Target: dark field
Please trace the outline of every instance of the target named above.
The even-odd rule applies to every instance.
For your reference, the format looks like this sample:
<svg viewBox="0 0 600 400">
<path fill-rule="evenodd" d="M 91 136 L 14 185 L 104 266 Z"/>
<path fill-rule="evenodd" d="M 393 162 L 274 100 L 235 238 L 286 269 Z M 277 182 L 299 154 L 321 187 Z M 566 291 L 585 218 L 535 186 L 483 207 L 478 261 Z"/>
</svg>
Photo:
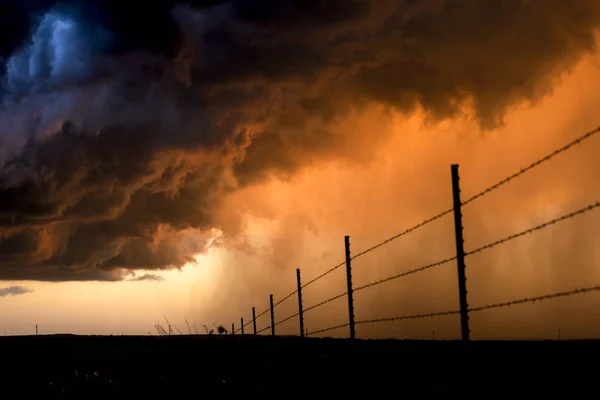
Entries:
<svg viewBox="0 0 600 400">
<path fill-rule="evenodd" d="M 59 397 L 63 398 L 118 397 L 154 399 L 160 397 L 164 399 L 234 396 L 269 398 L 300 398 L 384 395 L 388 397 L 423 398 L 462 395 L 472 398 L 489 398 L 504 395 L 519 397 L 526 393 L 532 396 L 564 394 L 579 397 L 596 395 L 600 386 L 597 363 L 600 352 L 600 341 L 525 342 L 480 342 L 410 341 L 388 340 L 306 339 L 294 337 L 216 336 L 191 336 L 149 337 L 115 336 L 61 336 L 0 337 L 0 396 L 5 399 L 34 395 L 41 399 Z"/>
</svg>

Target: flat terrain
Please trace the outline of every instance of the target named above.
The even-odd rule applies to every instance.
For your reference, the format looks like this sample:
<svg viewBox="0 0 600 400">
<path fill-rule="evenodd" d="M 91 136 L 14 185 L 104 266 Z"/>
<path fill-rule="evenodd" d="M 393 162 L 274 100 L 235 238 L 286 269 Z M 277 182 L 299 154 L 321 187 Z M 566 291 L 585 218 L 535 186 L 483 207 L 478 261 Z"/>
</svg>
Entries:
<svg viewBox="0 0 600 400">
<path fill-rule="evenodd" d="M 0 337 L 0 395 L 5 399 L 35 395 L 41 398 L 159 398 L 168 399 L 232 396 L 279 398 L 294 398 L 385 395 L 385 397 L 430 398 L 464 395 L 470 398 L 489 398 L 507 394 L 516 397 L 527 393 L 538 396 L 562 393 L 578 397 L 597 393 L 599 384 L 597 362 L 600 351 L 600 341 L 478 342 L 376 340 L 312 339 L 294 337 L 242 336 L 176 336 L 164 337 L 56 335 L 52 336 Z"/>
</svg>

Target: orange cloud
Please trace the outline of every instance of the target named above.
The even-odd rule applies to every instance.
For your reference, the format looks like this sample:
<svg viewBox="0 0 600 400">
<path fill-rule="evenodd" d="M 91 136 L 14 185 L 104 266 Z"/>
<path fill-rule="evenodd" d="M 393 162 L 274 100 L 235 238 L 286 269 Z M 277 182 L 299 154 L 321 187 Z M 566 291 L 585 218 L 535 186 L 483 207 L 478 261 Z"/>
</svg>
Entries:
<svg viewBox="0 0 600 400">
<path fill-rule="evenodd" d="M 600 99 L 600 59 L 597 55 L 584 58 L 570 74 L 563 76 L 554 94 L 534 106 L 522 104 L 508 113 L 504 127 L 484 133 L 468 115 L 435 124 L 424 124 L 425 115 L 391 114 L 375 109 L 362 115 L 362 123 L 354 127 L 365 137 L 382 138 L 372 157 L 357 163 L 352 159 L 320 163 L 282 181 L 274 180 L 245 189 L 229 196 L 221 211 L 236 210 L 230 229 L 244 231 L 244 241 L 253 252 L 228 252 L 222 266 L 225 272 L 214 284 L 225 288 L 205 315 L 236 320 L 242 315 L 249 319 L 250 307 L 267 308 L 269 292 L 277 299 L 295 289 L 295 268 L 301 268 L 305 282 L 343 260 L 343 235 L 350 235 L 353 254 L 451 207 L 450 163 L 459 163 L 463 200 L 515 172 L 598 125 L 596 105 Z M 594 268 L 598 256 L 594 244 L 599 238 L 600 213 L 596 210 L 466 259 L 470 305 L 474 306 L 554 292 L 600 283 L 600 275 Z M 600 162 L 596 156 L 600 136 L 594 137 L 484 197 L 464 207 L 465 243 L 467 251 L 595 202 L 600 196 L 596 183 Z M 600 331 L 600 322 L 592 315 L 600 300 L 599 295 L 592 294 L 472 314 L 471 321 L 473 336 L 479 338 L 507 337 L 520 338 L 555 337 L 557 328 L 570 337 L 596 336 Z M 357 320 L 458 308 L 456 266 L 453 262 L 427 271 L 355 293 Z M 453 220 L 450 215 L 353 261 L 354 282 L 357 286 L 454 255 Z M 458 316 L 412 321 L 357 326 L 360 337 L 430 337 L 434 329 L 438 338 L 459 337 Z M 306 314 L 306 327 L 311 330 L 347 322 L 347 303 L 342 299 Z M 304 290 L 304 303 L 306 307 L 346 290 L 342 268 Z M 277 321 L 295 312 L 297 306 L 294 297 L 277 308 Z M 280 333 L 296 333 L 298 322 L 294 319 L 277 328 Z M 347 328 L 330 333 L 345 337 Z M 362 142 L 347 150 L 361 152 Z M 265 315 L 258 326 L 269 325 Z"/>
</svg>

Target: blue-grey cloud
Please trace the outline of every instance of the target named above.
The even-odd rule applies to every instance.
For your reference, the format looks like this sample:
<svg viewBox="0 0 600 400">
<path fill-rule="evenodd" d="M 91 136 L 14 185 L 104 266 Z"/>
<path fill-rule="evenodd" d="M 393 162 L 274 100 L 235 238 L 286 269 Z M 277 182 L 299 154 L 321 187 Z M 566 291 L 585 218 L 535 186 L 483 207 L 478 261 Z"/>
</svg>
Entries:
<svg viewBox="0 0 600 400">
<path fill-rule="evenodd" d="M 61 90 L 60 85 L 74 85 L 96 75 L 98 71 L 97 66 L 103 61 L 97 57 L 110 36 L 107 31 L 98 28 L 88 31 L 84 24 L 71 15 L 55 11 L 50 11 L 42 17 L 29 42 L 7 60 L 5 78 L 6 89 L 13 94 L 25 93 L 29 94 L 40 91 Z"/>
<path fill-rule="evenodd" d="M 25 294 L 33 292 L 34 291 L 26 287 L 20 286 L 8 286 L 10 287 L 0 288 L 0 297 L 3 297 L 19 295 Z"/>
</svg>

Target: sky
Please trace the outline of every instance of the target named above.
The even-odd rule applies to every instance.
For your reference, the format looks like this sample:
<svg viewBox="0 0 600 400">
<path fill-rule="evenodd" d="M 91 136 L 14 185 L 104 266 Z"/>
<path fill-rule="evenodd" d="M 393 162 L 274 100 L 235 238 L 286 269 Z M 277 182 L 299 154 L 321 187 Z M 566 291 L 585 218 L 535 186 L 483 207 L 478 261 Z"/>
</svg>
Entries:
<svg viewBox="0 0 600 400">
<path fill-rule="evenodd" d="M 155 334 L 154 320 L 165 317 L 182 332 L 187 331 L 186 323 L 231 325 L 267 308 L 270 294 L 277 300 L 295 289 L 295 269 L 300 268 L 305 282 L 344 260 L 344 235 L 349 235 L 354 254 L 451 207 L 450 164 L 459 163 L 463 199 L 480 191 L 600 125 L 596 112 L 600 101 L 599 4 L 594 1 L 529 0 L 499 1 L 288 1 L 177 2 L 158 2 L 140 18 L 138 9 L 113 3 L 32 2 L 31 9 L 8 1 L 0 15 L 10 23 L 0 45 L 2 68 L 0 119 L 0 334 L 44 333 L 115 334 Z M 599 284 L 597 241 L 600 211 L 590 212 L 466 259 L 470 306 L 477 306 Z M 597 202 L 600 136 L 590 139 L 464 208 L 465 249 L 471 249 Z M 471 314 L 472 338 L 556 338 L 558 328 L 567 339 L 600 336 L 599 293 L 589 294 Z M 458 307 L 456 264 L 448 264 L 355 293 L 356 320 L 451 310 Z M 447 216 L 352 262 L 355 287 L 454 255 L 453 220 Z M 452 338 L 460 337 L 458 315 L 428 319 L 357 325 L 359 337 Z M 347 322 L 347 303 L 342 299 L 306 313 L 305 326 L 310 331 Z M 303 290 L 305 307 L 345 291 L 345 273 L 343 267 Z M 295 297 L 276 308 L 276 321 L 298 311 Z M 277 327 L 278 333 L 297 334 L 296 318 Z M 333 336 L 347 336 L 347 328 L 329 332 Z M 258 321 L 259 329 L 268 326 L 268 315 Z"/>
</svg>

